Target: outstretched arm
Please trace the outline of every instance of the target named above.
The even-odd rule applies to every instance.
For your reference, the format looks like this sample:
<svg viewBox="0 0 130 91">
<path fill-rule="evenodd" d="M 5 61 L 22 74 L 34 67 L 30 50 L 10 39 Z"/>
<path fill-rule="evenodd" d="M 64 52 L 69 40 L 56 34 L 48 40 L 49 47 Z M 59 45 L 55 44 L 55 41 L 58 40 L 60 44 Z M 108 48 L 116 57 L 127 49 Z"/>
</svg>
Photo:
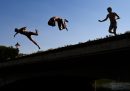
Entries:
<svg viewBox="0 0 130 91">
<path fill-rule="evenodd" d="M 19 32 L 15 33 L 14 37 L 18 34 L 18 33 Z"/>
<path fill-rule="evenodd" d="M 107 20 L 108 18 L 108 14 L 105 19 L 101 20 L 97 20 L 100 22 L 103 22 Z"/>
</svg>

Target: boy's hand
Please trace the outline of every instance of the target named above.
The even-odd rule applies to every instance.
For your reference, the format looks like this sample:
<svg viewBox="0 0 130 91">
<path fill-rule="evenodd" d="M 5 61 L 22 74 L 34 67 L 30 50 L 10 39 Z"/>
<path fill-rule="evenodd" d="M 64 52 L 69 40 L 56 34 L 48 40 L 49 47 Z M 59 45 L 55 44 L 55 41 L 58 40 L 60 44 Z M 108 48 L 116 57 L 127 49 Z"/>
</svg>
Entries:
<svg viewBox="0 0 130 91">
<path fill-rule="evenodd" d="M 103 21 L 99 20 L 97 21 L 101 22 Z"/>
<path fill-rule="evenodd" d="M 119 17 L 116 19 L 121 19 Z"/>
</svg>

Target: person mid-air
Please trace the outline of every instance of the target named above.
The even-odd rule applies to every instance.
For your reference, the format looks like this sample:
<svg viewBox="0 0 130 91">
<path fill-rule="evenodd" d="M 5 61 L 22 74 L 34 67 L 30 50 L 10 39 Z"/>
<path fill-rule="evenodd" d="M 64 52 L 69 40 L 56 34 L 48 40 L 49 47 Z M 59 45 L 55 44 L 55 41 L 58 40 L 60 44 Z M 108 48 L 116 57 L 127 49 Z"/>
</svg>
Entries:
<svg viewBox="0 0 130 91">
<path fill-rule="evenodd" d="M 30 41 L 32 41 L 40 50 L 40 46 L 32 39 L 31 35 L 35 35 L 38 36 L 38 31 L 35 29 L 36 32 L 27 31 L 26 27 L 23 27 L 19 29 L 17 28 L 15 28 L 15 32 L 16 32 L 14 36 L 14 37 L 19 33 L 26 36 Z"/>
<path fill-rule="evenodd" d="M 57 22 L 59 30 L 67 29 L 66 30 L 68 31 L 66 23 L 68 23 L 68 20 L 66 19 L 61 19 L 63 18 L 56 16 L 54 16 L 50 18 L 48 22 L 49 27 L 50 26 L 53 26 L 53 28 L 56 24 Z"/>
</svg>

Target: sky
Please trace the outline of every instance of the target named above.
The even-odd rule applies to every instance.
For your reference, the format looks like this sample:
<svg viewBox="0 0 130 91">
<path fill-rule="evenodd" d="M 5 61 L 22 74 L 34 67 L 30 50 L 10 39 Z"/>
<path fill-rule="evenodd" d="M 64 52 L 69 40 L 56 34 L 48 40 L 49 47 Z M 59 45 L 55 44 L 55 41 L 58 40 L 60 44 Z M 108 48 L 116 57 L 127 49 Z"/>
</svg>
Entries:
<svg viewBox="0 0 130 91">
<path fill-rule="evenodd" d="M 45 51 L 50 49 L 54 49 L 59 47 L 63 47 L 67 45 L 74 45 L 76 44 L 85 42 L 89 40 L 93 40 L 97 38 L 101 38 L 107 36 L 105 35 L 110 35 L 108 31 L 109 24 L 109 20 L 108 20 L 104 22 L 98 22 L 98 20 L 101 20 L 105 18 L 108 13 L 107 10 L 108 7 L 112 7 L 113 11 L 117 13 L 120 17 L 120 19 L 116 22 L 118 23 L 117 34 L 121 34 L 126 32 L 130 30 L 130 0 L 0 0 L 0 45 L 9 46 L 13 46 L 14 48 L 17 41 L 21 46 L 19 47 L 20 53 L 28 54 L 37 52 L 39 51 Z M 35 33 L 35 29 L 37 29 L 39 34 L 38 36 L 32 36 L 33 39 L 38 43 L 41 48 L 40 50 L 39 50 L 37 46 L 32 43 L 26 36 L 19 34 L 14 38 L 13 35 L 15 34 L 14 29 L 23 27 L 26 26 L 28 31 L 34 31 Z M 54 27 L 48 26 L 48 20 L 53 16 L 60 16 L 60 17 L 68 20 L 69 22 L 67 23 L 68 31 L 64 30 L 60 31 L 57 26 Z"/>
</svg>

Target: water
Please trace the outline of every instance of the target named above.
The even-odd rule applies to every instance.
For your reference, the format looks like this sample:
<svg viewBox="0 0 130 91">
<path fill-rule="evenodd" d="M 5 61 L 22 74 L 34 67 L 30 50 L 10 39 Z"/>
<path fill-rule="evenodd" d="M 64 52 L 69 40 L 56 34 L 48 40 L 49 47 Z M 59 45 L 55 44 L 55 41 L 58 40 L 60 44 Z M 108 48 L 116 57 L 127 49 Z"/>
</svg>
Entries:
<svg viewBox="0 0 130 91">
<path fill-rule="evenodd" d="M 112 82 L 108 83 L 100 84 L 100 87 L 98 84 L 96 87 L 96 82 L 94 87 L 95 91 L 130 91 L 130 82 Z"/>
</svg>

